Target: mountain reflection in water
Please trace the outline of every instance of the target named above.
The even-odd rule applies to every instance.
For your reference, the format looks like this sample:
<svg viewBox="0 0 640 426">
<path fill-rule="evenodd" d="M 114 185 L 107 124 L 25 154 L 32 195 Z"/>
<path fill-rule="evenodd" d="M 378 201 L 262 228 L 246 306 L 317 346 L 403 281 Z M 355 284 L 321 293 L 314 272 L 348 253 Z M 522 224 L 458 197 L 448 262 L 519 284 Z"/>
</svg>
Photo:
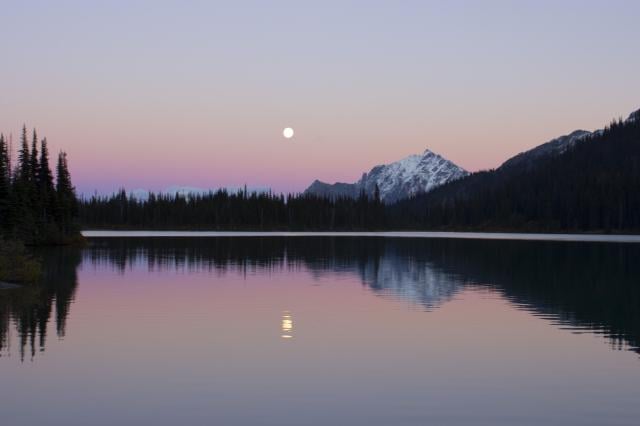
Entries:
<svg viewBox="0 0 640 426">
<path fill-rule="evenodd" d="M 290 238 L 282 237 L 220 238 L 126 238 L 92 239 L 89 247 L 82 250 L 54 248 L 43 253 L 46 274 L 39 286 L 0 292 L 0 354 L 9 352 L 10 328 L 15 327 L 21 357 L 44 350 L 48 323 L 54 311 L 57 336 L 65 336 L 65 324 L 77 285 L 77 267 L 109 268 L 124 274 L 131 268 L 145 267 L 152 271 L 179 270 L 187 272 L 239 273 L 244 274 L 285 272 L 291 269 L 305 268 L 317 276 L 357 275 L 364 286 L 385 297 L 407 300 L 427 310 L 436 309 L 467 287 L 486 288 L 502 295 L 518 308 L 549 319 L 555 324 L 580 332 L 604 334 L 614 348 L 629 348 L 638 352 L 640 336 L 640 245 L 632 244 L 426 239 L 406 239 L 339 237 Z M 293 336 L 293 321 L 290 312 L 282 312 L 281 336 Z"/>
</svg>

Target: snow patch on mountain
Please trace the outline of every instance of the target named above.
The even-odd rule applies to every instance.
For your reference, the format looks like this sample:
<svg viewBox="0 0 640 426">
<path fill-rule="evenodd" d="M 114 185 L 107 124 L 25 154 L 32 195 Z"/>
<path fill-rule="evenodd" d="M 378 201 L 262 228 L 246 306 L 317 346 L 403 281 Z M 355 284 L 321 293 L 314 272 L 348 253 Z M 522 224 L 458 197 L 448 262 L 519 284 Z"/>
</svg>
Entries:
<svg viewBox="0 0 640 426">
<path fill-rule="evenodd" d="M 427 192 L 447 182 L 466 176 L 468 172 L 446 159 L 427 149 L 422 154 L 410 155 L 398 161 L 385 165 L 379 165 L 372 168 L 369 172 L 362 175 L 361 179 L 354 183 L 341 183 L 329 184 L 316 180 L 305 190 L 305 194 L 333 197 L 357 197 L 363 190 L 369 197 L 374 196 L 376 185 L 379 190 L 381 200 L 386 203 L 391 203 L 423 192 Z"/>
</svg>

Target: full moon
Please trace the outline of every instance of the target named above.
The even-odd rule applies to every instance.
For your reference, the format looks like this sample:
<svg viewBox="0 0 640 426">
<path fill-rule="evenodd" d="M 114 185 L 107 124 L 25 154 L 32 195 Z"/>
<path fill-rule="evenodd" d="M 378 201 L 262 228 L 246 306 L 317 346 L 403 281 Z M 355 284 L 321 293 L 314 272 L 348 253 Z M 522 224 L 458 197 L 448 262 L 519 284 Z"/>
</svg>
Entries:
<svg viewBox="0 0 640 426">
<path fill-rule="evenodd" d="M 292 138 L 294 134 L 294 130 L 292 128 L 288 127 L 283 130 L 283 136 L 288 139 Z"/>
</svg>

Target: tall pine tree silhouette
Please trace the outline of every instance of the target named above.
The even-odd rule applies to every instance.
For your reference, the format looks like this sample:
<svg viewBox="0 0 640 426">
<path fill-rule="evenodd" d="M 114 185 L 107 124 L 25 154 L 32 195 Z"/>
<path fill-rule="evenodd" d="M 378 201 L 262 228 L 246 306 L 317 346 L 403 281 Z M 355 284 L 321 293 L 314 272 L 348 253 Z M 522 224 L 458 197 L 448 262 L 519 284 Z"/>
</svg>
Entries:
<svg viewBox="0 0 640 426">
<path fill-rule="evenodd" d="M 32 231 L 34 240 L 39 240 L 46 222 L 46 219 L 41 215 L 43 201 L 40 196 L 38 185 L 39 170 L 40 166 L 38 154 L 38 141 L 36 129 L 33 129 L 31 147 L 29 155 L 29 168 L 28 187 L 30 208 L 33 213 L 33 218 L 35 226 Z"/>
<path fill-rule="evenodd" d="M 33 240 L 35 228 L 33 212 L 31 208 L 31 161 L 26 126 L 23 126 L 18 154 L 18 162 L 13 179 L 13 188 L 10 201 L 12 212 L 10 220 L 13 224 L 12 228 L 12 237 L 27 241 Z"/>
<path fill-rule="evenodd" d="M 77 201 L 75 193 L 75 189 L 72 184 L 67 161 L 67 154 L 63 151 L 59 153 L 56 172 L 56 189 L 58 209 L 58 222 L 64 235 L 69 234 L 73 231 L 73 219 L 77 212 Z"/>
<path fill-rule="evenodd" d="M 37 180 L 39 164 L 38 153 L 37 144 L 38 146 L 37 133 L 34 128 L 32 138 L 31 149 L 29 155 L 29 181 L 35 185 L 35 183 Z"/>
<path fill-rule="evenodd" d="M 30 156 L 28 143 L 27 136 L 27 131 L 26 126 L 23 126 L 20 143 L 20 147 L 18 153 L 18 167 L 16 170 L 16 175 L 14 179 L 21 182 L 25 183 L 25 188 L 28 181 L 31 169 L 30 166 Z"/>
<path fill-rule="evenodd" d="M 57 200 L 53 180 L 53 176 L 49 164 L 49 155 L 47 143 L 47 139 L 45 137 L 41 142 L 39 165 L 37 179 L 37 187 L 38 197 L 40 201 L 41 216 L 44 221 L 48 223 L 52 222 L 52 215 L 56 210 Z"/>
<path fill-rule="evenodd" d="M 9 224 L 10 188 L 11 183 L 10 178 L 10 165 L 8 144 L 3 134 L 0 134 L 0 234 L 4 233 L 9 229 Z"/>
</svg>

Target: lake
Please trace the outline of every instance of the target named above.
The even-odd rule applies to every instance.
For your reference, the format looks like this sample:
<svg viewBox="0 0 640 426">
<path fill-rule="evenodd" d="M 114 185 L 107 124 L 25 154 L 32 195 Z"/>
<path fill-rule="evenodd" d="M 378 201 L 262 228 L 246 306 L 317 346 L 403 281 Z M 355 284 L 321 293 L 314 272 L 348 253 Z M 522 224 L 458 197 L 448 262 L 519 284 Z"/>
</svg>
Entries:
<svg viewBox="0 0 640 426">
<path fill-rule="evenodd" d="M 637 425 L 640 414 L 640 248 L 634 237 L 607 236 L 494 238 L 416 235 L 167 234 L 105 233 L 91 233 L 86 249 L 56 248 L 40 251 L 45 272 L 40 285 L 0 291 L 0 424 L 7 425 L 344 425 Z"/>
</svg>

